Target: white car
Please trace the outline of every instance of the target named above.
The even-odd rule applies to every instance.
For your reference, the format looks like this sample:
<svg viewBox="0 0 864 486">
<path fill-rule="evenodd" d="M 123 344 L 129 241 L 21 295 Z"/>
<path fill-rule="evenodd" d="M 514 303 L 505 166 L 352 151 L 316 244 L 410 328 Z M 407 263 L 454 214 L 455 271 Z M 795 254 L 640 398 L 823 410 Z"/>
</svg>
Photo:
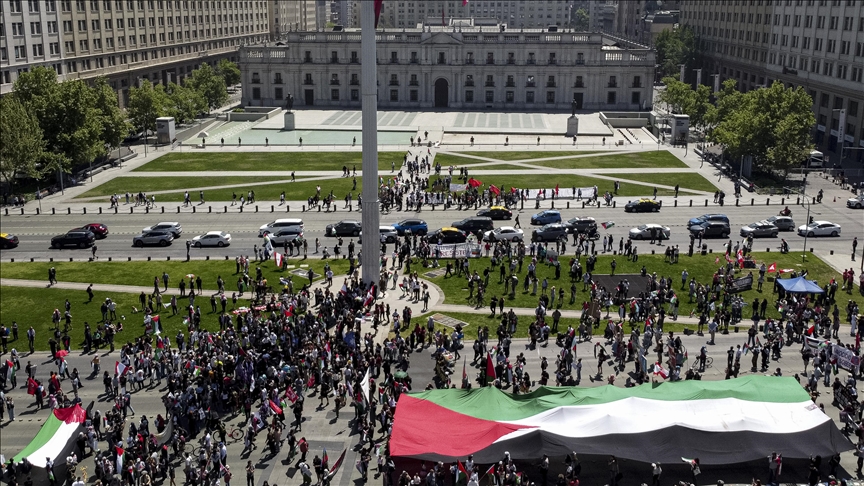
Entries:
<svg viewBox="0 0 864 486">
<path fill-rule="evenodd" d="M 864 208 L 864 194 L 858 194 L 860 195 L 848 199 L 846 205 L 849 208 L 860 209 Z"/>
<path fill-rule="evenodd" d="M 396 241 L 398 236 L 398 232 L 394 226 L 386 225 L 379 226 L 380 240 L 383 243 L 392 243 Z"/>
<path fill-rule="evenodd" d="M 267 233 L 275 233 L 282 229 L 292 226 L 299 226 L 302 230 L 304 226 L 303 220 L 298 218 L 284 218 L 282 219 L 278 219 L 270 223 L 260 226 L 259 229 L 258 237 L 263 237 Z"/>
<path fill-rule="evenodd" d="M 655 237 L 659 237 L 661 230 L 664 239 L 669 239 L 671 231 L 668 226 L 662 226 L 658 224 L 646 224 L 630 229 L 628 238 L 638 240 L 651 238 L 652 229 L 655 229 Z"/>
<path fill-rule="evenodd" d="M 511 226 L 504 226 L 484 233 L 482 240 L 492 242 L 499 241 L 523 242 L 524 234 L 522 229 L 515 228 Z"/>
<path fill-rule="evenodd" d="M 815 237 L 820 236 L 839 236 L 841 232 L 841 225 L 826 221 L 815 221 L 808 225 L 802 225 L 798 227 L 798 234 L 801 236 Z"/>
<path fill-rule="evenodd" d="M 174 238 L 179 238 L 182 233 L 182 227 L 179 222 L 161 222 L 152 226 L 143 228 L 141 233 L 148 233 L 154 231 L 166 231 L 171 232 Z"/>
<path fill-rule="evenodd" d="M 192 239 L 192 244 L 197 248 L 208 246 L 224 247 L 230 244 L 231 240 L 231 235 L 223 231 L 211 231 L 205 234 L 197 236 Z"/>
<path fill-rule="evenodd" d="M 290 243 L 303 236 L 303 229 L 298 226 L 292 226 L 284 228 L 278 230 L 274 233 L 266 233 L 266 237 L 268 237 L 272 245 L 277 246 L 283 246 L 286 242 Z"/>
</svg>

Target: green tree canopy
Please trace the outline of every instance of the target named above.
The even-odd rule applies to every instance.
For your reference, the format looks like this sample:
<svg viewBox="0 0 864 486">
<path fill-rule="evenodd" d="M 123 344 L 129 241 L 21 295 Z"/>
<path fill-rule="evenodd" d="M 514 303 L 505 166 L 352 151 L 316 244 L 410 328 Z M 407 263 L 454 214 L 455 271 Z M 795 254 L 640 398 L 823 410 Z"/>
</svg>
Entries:
<svg viewBox="0 0 864 486">
<path fill-rule="evenodd" d="M 43 157 L 45 144 L 41 128 L 34 113 L 30 112 L 15 96 L 0 97 L 0 176 L 9 183 L 13 192 L 18 175 L 24 175 L 35 178 L 40 176 L 38 165 Z"/>
<path fill-rule="evenodd" d="M 149 81 L 143 81 L 140 87 L 131 87 L 129 95 L 129 102 L 127 108 L 127 113 L 134 126 L 143 131 L 156 130 L 156 119 L 167 115 L 168 107 L 170 102 L 165 92 L 164 88 L 161 84 L 154 87 Z"/>
<path fill-rule="evenodd" d="M 116 93 L 110 86 L 104 78 L 99 78 L 93 87 L 95 96 L 95 105 L 101 116 L 102 132 L 102 137 L 107 153 L 118 147 L 129 133 L 131 129 L 131 125 L 126 121 L 126 115 L 119 107 Z"/>
<path fill-rule="evenodd" d="M 572 12 L 572 24 L 574 29 L 578 31 L 588 31 L 590 26 L 589 15 L 587 10 L 583 8 L 580 8 Z"/>
<path fill-rule="evenodd" d="M 197 91 L 185 86 L 181 86 L 174 83 L 169 83 L 166 93 L 169 101 L 167 109 L 167 116 L 173 116 L 178 123 L 185 123 L 194 120 L 197 115 L 207 110 L 207 104 L 203 96 Z"/>
<path fill-rule="evenodd" d="M 205 99 L 210 110 L 223 106 L 227 102 L 228 98 L 225 81 L 210 65 L 205 63 L 201 65 L 198 69 L 194 70 L 187 81 L 187 86 L 199 92 Z"/>
<path fill-rule="evenodd" d="M 227 59 L 222 59 L 219 63 L 216 70 L 217 74 L 223 77 L 226 86 L 232 86 L 241 82 L 241 73 L 237 64 Z"/>
<path fill-rule="evenodd" d="M 685 73 L 696 67 L 696 52 L 697 44 L 695 35 L 692 29 L 686 26 L 683 26 L 676 29 L 663 30 L 658 36 L 655 45 L 658 69 L 662 76 L 673 76 L 678 77 L 680 72 L 679 65 L 685 64 Z"/>
</svg>

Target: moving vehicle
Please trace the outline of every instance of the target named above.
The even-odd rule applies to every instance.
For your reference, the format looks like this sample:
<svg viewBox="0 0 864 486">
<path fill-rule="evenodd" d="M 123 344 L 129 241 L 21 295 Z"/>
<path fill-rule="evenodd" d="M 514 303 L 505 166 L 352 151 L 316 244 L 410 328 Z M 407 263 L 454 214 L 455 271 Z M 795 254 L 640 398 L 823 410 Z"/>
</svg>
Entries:
<svg viewBox="0 0 864 486">
<path fill-rule="evenodd" d="M 846 205 L 849 208 L 860 209 L 864 208 L 864 193 L 854 197 L 847 200 Z"/>
<path fill-rule="evenodd" d="M 102 239 L 106 238 L 109 232 L 107 226 L 103 224 L 99 223 L 91 223 L 76 229 L 84 230 L 88 230 L 94 233 L 95 237 L 98 239 Z"/>
<path fill-rule="evenodd" d="M 231 235 L 223 231 L 211 231 L 202 235 L 198 235 L 192 239 L 192 245 L 198 248 L 208 246 L 223 247 L 231 244 Z"/>
<path fill-rule="evenodd" d="M 395 242 L 398 237 L 398 234 L 393 226 L 383 225 L 379 227 L 379 241 L 382 243 L 391 243 Z M 360 243 L 362 243 L 363 234 L 361 230 L 358 241 Z"/>
<path fill-rule="evenodd" d="M 132 239 L 133 246 L 142 247 L 152 245 L 158 245 L 164 247 L 170 245 L 174 239 L 173 234 L 169 231 L 159 230 L 139 234 Z"/>
<path fill-rule="evenodd" d="M 561 238 L 567 238 L 568 232 L 568 227 L 560 222 L 558 223 L 554 223 L 548 224 L 532 232 L 532 241 L 538 242 L 547 241 L 555 241 Z"/>
<path fill-rule="evenodd" d="M 326 226 L 325 233 L 326 236 L 336 237 L 343 236 L 359 236 L 362 230 L 362 224 L 360 221 L 352 220 L 343 220 L 336 223 L 330 224 Z"/>
<path fill-rule="evenodd" d="M 628 202 L 624 208 L 625 212 L 659 212 L 662 204 L 657 201 L 650 199 L 640 199 L 640 200 Z"/>
<path fill-rule="evenodd" d="M 491 218 L 493 220 L 508 220 L 512 218 L 512 211 L 502 206 L 493 206 L 488 208 L 482 209 L 475 214 L 478 216 Z"/>
<path fill-rule="evenodd" d="M 483 240 L 491 242 L 500 241 L 508 241 L 519 242 L 523 241 L 524 235 L 523 230 L 509 226 L 505 226 L 484 233 Z"/>
<path fill-rule="evenodd" d="M 424 220 L 418 219 L 406 219 L 392 225 L 396 230 L 399 236 L 404 236 L 407 230 L 412 234 L 424 236 L 428 231 L 428 225 Z"/>
<path fill-rule="evenodd" d="M 824 166 L 824 154 L 819 151 L 813 150 L 803 164 L 806 168 L 820 169 Z"/>
<path fill-rule="evenodd" d="M 772 216 L 764 220 L 772 224 L 782 231 L 796 231 L 796 226 L 793 219 L 789 216 L 781 216 Z"/>
<path fill-rule="evenodd" d="M 278 230 L 274 233 L 267 233 L 266 236 L 269 237 L 271 243 L 275 246 L 280 246 L 286 243 L 290 243 L 303 236 L 303 229 L 299 226 L 290 226 Z"/>
<path fill-rule="evenodd" d="M 0 233 L 0 248 L 6 249 L 18 247 L 19 243 L 19 238 L 14 235 L 6 233 Z"/>
<path fill-rule="evenodd" d="M 531 217 L 530 224 L 535 225 L 545 225 L 555 223 L 562 223 L 562 218 L 560 212 L 561 211 L 549 209 L 551 210 L 545 210 L 535 214 Z"/>
<path fill-rule="evenodd" d="M 598 230 L 596 220 L 591 217 L 574 217 L 566 222 L 566 224 L 570 233 L 583 234 L 587 234 L 591 236 L 597 233 Z"/>
<path fill-rule="evenodd" d="M 174 238 L 179 238 L 182 233 L 182 227 L 179 222 L 161 222 L 152 226 L 143 228 L 141 233 L 146 233 L 154 231 L 167 231 L 171 232 Z"/>
<path fill-rule="evenodd" d="M 699 235 L 701 233 L 703 237 L 707 238 L 716 237 L 725 238 L 732 232 L 729 223 L 717 220 L 718 221 L 707 221 L 702 223 L 702 224 L 690 226 L 689 231 L 695 235 Z"/>
<path fill-rule="evenodd" d="M 88 247 L 93 245 L 95 241 L 95 236 L 92 232 L 83 230 L 71 230 L 65 234 L 56 236 L 51 239 L 51 248 L 60 248 L 68 246 L 74 246 L 80 248 Z"/>
<path fill-rule="evenodd" d="M 768 237 L 777 237 L 779 230 L 779 228 L 773 224 L 767 221 L 758 221 L 742 227 L 740 230 L 740 236 L 745 237 L 752 236 L 753 238 Z"/>
<path fill-rule="evenodd" d="M 475 217 L 471 217 L 458 221 L 452 223 L 452 227 L 456 228 L 467 233 L 471 233 L 479 236 L 483 234 L 484 232 L 494 230 L 494 225 L 492 219 L 488 217 L 482 217 L 479 216 Z"/>
<path fill-rule="evenodd" d="M 815 221 L 808 225 L 802 225 L 798 227 L 798 234 L 801 236 L 815 237 L 822 236 L 830 236 L 835 237 L 840 235 L 841 229 L 841 225 L 826 221 Z"/>
<path fill-rule="evenodd" d="M 652 229 L 654 233 L 654 238 L 658 238 L 662 231 L 664 240 L 670 238 L 671 230 L 669 227 L 656 224 L 645 224 L 634 228 L 629 231 L 628 237 L 635 240 L 650 239 L 652 236 Z"/>
<path fill-rule="evenodd" d="M 265 233 L 276 233 L 278 230 L 286 228 L 290 226 L 298 226 L 302 229 L 304 225 L 302 219 L 296 218 L 284 218 L 282 219 L 278 219 L 270 223 L 260 226 L 258 236 L 262 238 Z"/>
<path fill-rule="evenodd" d="M 707 222 L 725 222 L 728 226 L 730 222 L 728 217 L 724 214 L 704 214 L 704 215 L 690 219 L 688 222 L 688 228 L 693 226 L 702 225 Z"/>
<path fill-rule="evenodd" d="M 450 244 L 465 243 L 467 240 L 467 236 L 465 232 L 453 227 L 445 227 L 428 233 L 424 238 L 431 244 L 435 244 L 439 243 L 446 244 Z"/>
</svg>

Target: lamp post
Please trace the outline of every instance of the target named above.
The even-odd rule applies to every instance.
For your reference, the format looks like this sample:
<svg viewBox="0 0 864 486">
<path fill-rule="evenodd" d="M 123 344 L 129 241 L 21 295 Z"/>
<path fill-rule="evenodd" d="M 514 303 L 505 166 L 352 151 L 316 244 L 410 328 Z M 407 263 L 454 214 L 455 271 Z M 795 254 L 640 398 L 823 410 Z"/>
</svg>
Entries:
<svg viewBox="0 0 864 486">
<path fill-rule="evenodd" d="M 807 204 L 807 213 L 805 226 L 806 228 L 804 236 L 804 248 L 802 254 L 802 263 L 806 263 L 807 242 L 808 236 L 810 232 L 809 228 L 810 220 L 811 201 L 809 197 L 802 191 L 801 195 L 803 199 Z"/>
</svg>

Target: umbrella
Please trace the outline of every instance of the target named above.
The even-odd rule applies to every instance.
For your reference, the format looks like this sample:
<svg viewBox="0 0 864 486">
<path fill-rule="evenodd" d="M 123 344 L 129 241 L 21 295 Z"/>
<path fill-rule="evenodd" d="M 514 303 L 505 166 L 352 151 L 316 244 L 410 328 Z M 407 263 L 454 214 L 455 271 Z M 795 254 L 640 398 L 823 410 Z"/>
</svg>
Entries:
<svg viewBox="0 0 864 486">
<path fill-rule="evenodd" d="M 207 131 L 203 131 L 199 133 L 196 138 L 200 138 L 202 139 L 210 137 L 209 133 Z"/>
<path fill-rule="evenodd" d="M 60 359 L 68 355 L 68 351 L 64 350 L 60 350 L 55 353 L 55 357 L 58 359 Z"/>
<path fill-rule="evenodd" d="M 193 279 L 195 278 L 195 275 L 191 273 L 186 275 L 186 278 Z"/>
</svg>

